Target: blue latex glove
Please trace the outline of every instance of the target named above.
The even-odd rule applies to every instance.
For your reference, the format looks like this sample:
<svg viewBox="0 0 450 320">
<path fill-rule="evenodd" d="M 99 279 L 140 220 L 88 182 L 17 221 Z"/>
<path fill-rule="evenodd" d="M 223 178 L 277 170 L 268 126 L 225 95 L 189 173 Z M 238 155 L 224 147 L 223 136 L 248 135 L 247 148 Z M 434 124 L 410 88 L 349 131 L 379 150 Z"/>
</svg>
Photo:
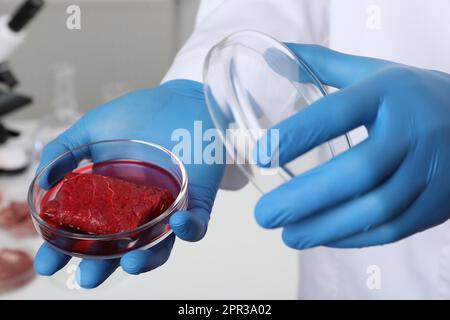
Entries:
<svg viewBox="0 0 450 320">
<path fill-rule="evenodd" d="M 265 228 L 283 228 L 282 236 L 285 243 L 292 248 L 303 249 L 321 245 L 343 248 L 363 247 L 390 243 L 445 222 L 450 216 L 450 89 L 450 75 L 436 71 L 426 70 L 370 58 L 346 55 L 317 46 L 289 44 L 294 53 L 301 57 L 325 84 L 341 89 L 275 126 L 279 131 L 280 137 L 279 156 L 280 164 L 284 164 L 323 143 L 360 126 L 365 126 L 369 134 L 368 139 L 324 164 L 296 177 L 261 198 L 255 209 L 256 220 Z"/>
<path fill-rule="evenodd" d="M 86 114 L 74 125 L 45 147 L 38 172 L 47 163 L 64 152 L 80 145 L 96 141 L 112 139 L 138 139 L 156 143 L 171 149 L 177 142 L 171 141 L 171 134 L 175 129 L 182 128 L 193 131 L 195 121 L 202 121 L 202 129 L 214 128 L 206 107 L 200 83 L 186 80 L 174 80 L 152 89 L 139 90 L 94 109 Z M 201 239 L 206 233 L 210 213 L 224 169 L 222 165 L 186 164 L 189 182 L 189 203 L 187 211 L 174 213 L 170 220 L 170 225 L 176 236 L 186 241 L 196 241 Z M 175 237 L 172 235 L 153 248 L 129 252 L 120 259 L 100 260 L 82 260 L 78 269 L 77 279 L 82 288 L 91 288 L 98 286 L 120 265 L 122 269 L 131 274 L 137 274 L 149 271 L 165 263 L 169 257 Z M 71 257 L 57 251 L 47 244 L 43 244 L 36 255 L 35 262 L 35 271 L 42 275 L 51 275 L 66 265 Z M 65 171 L 69 171 L 74 168 L 67 167 Z"/>
</svg>

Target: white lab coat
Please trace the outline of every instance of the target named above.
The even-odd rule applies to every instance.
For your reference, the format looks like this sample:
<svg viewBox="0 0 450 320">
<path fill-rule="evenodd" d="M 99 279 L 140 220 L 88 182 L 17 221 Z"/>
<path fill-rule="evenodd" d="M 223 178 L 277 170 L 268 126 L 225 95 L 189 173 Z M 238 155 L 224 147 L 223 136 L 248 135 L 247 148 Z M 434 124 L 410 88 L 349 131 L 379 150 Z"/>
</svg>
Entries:
<svg viewBox="0 0 450 320">
<path fill-rule="evenodd" d="M 164 81 L 180 78 L 202 81 L 202 71 L 203 61 L 208 50 L 223 38 L 233 32 L 246 29 L 260 30 L 282 41 L 322 44 L 343 52 L 386 59 L 420 67 L 439 70 L 450 73 L 450 0 L 444 0 L 225 0 L 203 0 L 200 6 L 194 32 L 177 56 Z M 321 247 L 301 252 L 299 298 L 343 299 L 349 298 L 378 299 L 404 298 L 409 299 L 423 298 L 430 299 L 450 298 L 450 223 L 448 222 L 393 244 L 362 249 L 340 250 Z"/>
</svg>

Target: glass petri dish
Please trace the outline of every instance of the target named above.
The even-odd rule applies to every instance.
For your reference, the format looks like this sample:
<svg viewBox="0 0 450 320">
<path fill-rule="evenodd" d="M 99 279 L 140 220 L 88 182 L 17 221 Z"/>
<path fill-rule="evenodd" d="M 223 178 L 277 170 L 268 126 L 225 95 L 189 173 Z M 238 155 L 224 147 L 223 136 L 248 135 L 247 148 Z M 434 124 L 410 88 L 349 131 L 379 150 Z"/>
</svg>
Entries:
<svg viewBox="0 0 450 320">
<path fill-rule="evenodd" d="M 169 219 L 174 212 L 186 209 L 188 200 L 188 178 L 184 166 L 178 158 L 168 150 L 158 145 L 143 141 L 135 140 L 110 140 L 96 142 L 80 146 L 64 153 L 52 161 L 33 179 L 28 192 L 28 202 L 32 218 L 37 231 L 45 241 L 58 250 L 66 254 L 80 258 L 101 259 L 118 258 L 130 250 L 150 248 L 169 236 L 172 232 L 169 225 Z M 94 173 L 121 179 L 138 184 L 154 186 L 170 190 L 175 200 L 167 209 L 156 217 L 134 229 L 124 232 L 102 235 L 81 233 L 74 229 L 60 228 L 49 223 L 42 218 L 41 211 L 45 204 L 54 198 L 62 185 L 62 179 L 68 172 L 83 173 Z"/>
<path fill-rule="evenodd" d="M 3 295 L 22 288 L 31 283 L 35 276 L 33 265 L 33 260 L 32 249 L 30 249 L 29 244 L 23 241 L 19 241 L 0 231 L 0 300 Z"/>
<path fill-rule="evenodd" d="M 207 55 L 203 71 L 204 93 L 209 111 L 220 137 L 226 148 L 229 159 L 232 163 L 237 165 L 262 193 L 266 193 L 295 176 L 327 160 L 352 146 L 347 135 L 333 140 L 282 166 L 272 165 L 264 169 L 256 165 L 253 150 L 259 138 L 265 134 L 267 129 L 307 107 L 327 94 L 326 89 L 311 69 L 284 44 L 269 36 L 260 32 L 249 30 L 232 34 L 213 47 Z M 272 156 L 276 154 L 276 147 L 267 147 L 272 152 Z"/>
</svg>

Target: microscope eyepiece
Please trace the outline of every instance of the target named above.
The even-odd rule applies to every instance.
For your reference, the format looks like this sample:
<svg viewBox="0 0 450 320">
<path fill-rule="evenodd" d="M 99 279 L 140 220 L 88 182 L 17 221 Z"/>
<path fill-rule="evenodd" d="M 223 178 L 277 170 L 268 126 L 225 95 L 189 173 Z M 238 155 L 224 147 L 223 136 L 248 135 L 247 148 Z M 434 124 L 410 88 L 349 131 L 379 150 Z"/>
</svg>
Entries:
<svg viewBox="0 0 450 320">
<path fill-rule="evenodd" d="M 15 32 L 20 32 L 34 17 L 37 13 L 45 4 L 44 0 L 27 0 L 20 6 L 12 16 L 11 20 L 10 20 L 8 25 L 11 30 Z"/>
</svg>

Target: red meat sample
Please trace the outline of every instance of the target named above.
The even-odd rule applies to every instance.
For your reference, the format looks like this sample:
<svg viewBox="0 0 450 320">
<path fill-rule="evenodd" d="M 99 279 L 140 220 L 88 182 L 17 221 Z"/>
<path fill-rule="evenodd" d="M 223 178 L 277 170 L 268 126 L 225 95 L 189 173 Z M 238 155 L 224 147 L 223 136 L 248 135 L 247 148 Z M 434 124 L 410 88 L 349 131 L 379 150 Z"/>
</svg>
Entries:
<svg viewBox="0 0 450 320">
<path fill-rule="evenodd" d="M 61 187 L 57 193 L 55 198 L 44 205 L 41 215 L 45 220 L 54 225 L 75 229 L 85 233 L 96 234 L 112 234 L 131 230 L 156 217 L 167 209 L 175 199 L 168 190 L 150 186 L 140 185 L 116 178 L 95 174 L 87 174 L 69 173 L 64 178 Z"/>
<path fill-rule="evenodd" d="M 33 259 L 25 252 L 20 250 L 8 249 L 0 249 L 0 292 L 3 292 L 18 288 L 26 284 L 33 279 L 34 275 L 33 266 Z"/>
<path fill-rule="evenodd" d="M 35 229 L 32 222 L 27 203 L 23 202 L 12 201 L 8 206 L 0 210 L 0 228 L 4 228 L 8 230 L 13 232 L 16 236 L 27 236 L 35 234 Z"/>
</svg>

